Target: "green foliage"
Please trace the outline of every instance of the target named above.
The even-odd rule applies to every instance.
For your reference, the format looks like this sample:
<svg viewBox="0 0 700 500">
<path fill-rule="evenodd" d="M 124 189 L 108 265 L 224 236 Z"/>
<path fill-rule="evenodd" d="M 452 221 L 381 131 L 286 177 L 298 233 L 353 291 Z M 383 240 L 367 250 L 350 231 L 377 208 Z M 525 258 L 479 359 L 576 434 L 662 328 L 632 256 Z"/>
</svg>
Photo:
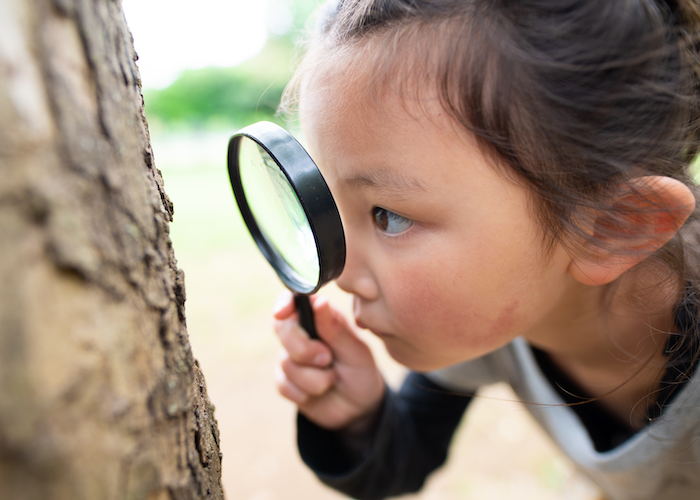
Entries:
<svg viewBox="0 0 700 500">
<path fill-rule="evenodd" d="M 256 121 L 269 120 L 284 126 L 284 120 L 275 115 L 282 93 L 292 74 L 295 51 L 295 43 L 305 32 L 307 23 L 313 22 L 312 13 L 319 5 L 318 0 L 269 0 L 270 15 L 277 20 L 275 33 L 270 35 L 264 49 L 254 58 L 236 67 L 230 68 L 211 67 L 197 70 L 186 70 L 168 87 L 162 90 L 144 89 L 144 94 L 146 113 L 152 128 L 163 128 L 167 130 L 182 129 L 238 128 Z"/>
<path fill-rule="evenodd" d="M 293 43 L 288 36 L 269 40 L 262 52 L 254 58 L 236 67 L 230 68 L 211 67 L 198 70 L 187 70 L 165 90 L 144 90 L 145 107 L 149 121 L 161 124 L 168 128 L 238 127 L 260 120 L 283 122 L 275 114 L 283 91 L 291 75 L 291 65 L 294 51 Z"/>
</svg>

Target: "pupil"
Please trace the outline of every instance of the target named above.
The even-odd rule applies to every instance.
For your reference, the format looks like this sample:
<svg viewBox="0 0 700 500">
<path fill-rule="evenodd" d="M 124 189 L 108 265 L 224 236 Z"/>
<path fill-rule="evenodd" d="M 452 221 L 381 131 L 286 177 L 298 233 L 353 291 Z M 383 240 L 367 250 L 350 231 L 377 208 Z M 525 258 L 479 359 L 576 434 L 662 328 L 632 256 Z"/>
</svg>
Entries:
<svg viewBox="0 0 700 500">
<path fill-rule="evenodd" d="M 375 218 L 379 227 L 383 230 L 386 230 L 388 226 L 388 215 L 386 210 L 380 209 L 375 209 Z"/>
</svg>

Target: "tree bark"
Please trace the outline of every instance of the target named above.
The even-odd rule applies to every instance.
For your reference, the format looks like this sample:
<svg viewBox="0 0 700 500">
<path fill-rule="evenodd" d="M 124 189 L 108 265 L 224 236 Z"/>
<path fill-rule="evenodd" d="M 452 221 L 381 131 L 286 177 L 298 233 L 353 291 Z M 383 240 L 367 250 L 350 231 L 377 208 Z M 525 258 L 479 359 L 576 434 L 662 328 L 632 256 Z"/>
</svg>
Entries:
<svg viewBox="0 0 700 500">
<path fill-rule="evenodd" d="M 173 210 L 153 161 L 134 50 L 119 0 L 0 0 L 0 499 L 140 499 L 223 499 L 217 426 L 201 372 L 191 352 L 185 322 L 184 276 L 177 267 L 168 232 Z"/>
</svg>

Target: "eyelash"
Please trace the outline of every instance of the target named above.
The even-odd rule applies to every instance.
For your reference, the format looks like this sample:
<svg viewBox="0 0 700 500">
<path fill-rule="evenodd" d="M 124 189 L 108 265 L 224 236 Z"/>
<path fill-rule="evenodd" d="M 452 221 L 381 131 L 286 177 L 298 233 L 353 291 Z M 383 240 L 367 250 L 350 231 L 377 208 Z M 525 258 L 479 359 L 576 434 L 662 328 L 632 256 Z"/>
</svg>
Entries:
<svg viewBox="0 0 700 500">
<path fill-rule="evenodd" d="M 414 221 L 381 207 L 374 207 L 372 210 L 372 217 L 374 223 L 382 234 L 394 238 L 403 236 L 413 227 Z M 389 225 L 392 221 L 396 221 L 399 223 L 409 223 L 408 227 L 396 233 L 387 232 Z"/>
</svg>

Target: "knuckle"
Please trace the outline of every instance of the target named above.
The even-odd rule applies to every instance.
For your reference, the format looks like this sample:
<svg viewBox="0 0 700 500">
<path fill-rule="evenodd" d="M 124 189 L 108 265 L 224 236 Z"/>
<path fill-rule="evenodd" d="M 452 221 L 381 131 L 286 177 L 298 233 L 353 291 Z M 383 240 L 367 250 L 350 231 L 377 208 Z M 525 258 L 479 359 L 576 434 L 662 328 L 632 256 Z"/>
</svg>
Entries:
<svg viewBox="0 0 700 500">
<path fill-rule="evenodd" d="M 290 357 L 286 357 L 282 359 L 279 365 L 282 371 L 286 377 L 284 377 L 288 379 L 293 378 L 297 370 L 297 365 Z"/>
<path fill-rule="evenodd" d="M 309 345 L 305 340 L 300 338 L 293 342 L 288 346 L 289 357 L 299 364 L 310 364 L 310 360 L 312 357 L 312 350 Z"/>
<path fill-rule="evenodd" d="M 288 351 L 290 358 L 297 362 L 303 362 L 305 358 L 306 350 L 304 346 L 299 342 L 292 342 L 288 346 Z"/>
<path fill-rule="evenodd" d="M 292 385 L 298 390 L 315 397 L 324 395 L 334 384 L 335 377 L 332 369 L 309 366 L 299 363 L 285 352 L 283 352 L 279 363 L 276 367 L 278 384 L 283 386 Z"/>
<path fill-rule="evenodd" d="M 299 404 L 303 403 L 302 399 L 297 392 L 291 390 L 288 386 L 283 384 L 278 387 L 278 391 L 281 396 L 290 401 L 294 403 Z"/>
<path fill-rule="evenodd" d="M 292 326 L 289 320 L 276 320 L 274 323 L 274 329 L 276 333 L 280 339 L 280 341 L 284 344 L 286 340 L 290 337 L 291 331 Z"/>
<path fill-rule="evenodd" d="M 285 321 L 284 324 L 275 327 L 282 346 L 286 350 L 290 357 L 298 361 L 303 361 L 307 355 L 308 350 L 308 346 L 303 336 L 298 333 L 299 328 L 297 324 L 293 322 L 289 322 Z"/>
<path fill-rule="evenodd" d="M 317 376 L 310 380 L 310 383 L 308 388 L 308 392 L 315 396 L 320 396 L 328 392 L 333 386 L 332 379 L 326 371 L 315 370 Z"/>
<path fill-rule="evenodd" d="M 305 403 L 309 400 L 309 395 L 305 393 L 288 380 L 282 376 L 282 379 L 279 379 L 277 383 L 277 389 L 279 394 L 283 397 L 289 400 L 298 405 L 301 405 Z"/>
</svg>

